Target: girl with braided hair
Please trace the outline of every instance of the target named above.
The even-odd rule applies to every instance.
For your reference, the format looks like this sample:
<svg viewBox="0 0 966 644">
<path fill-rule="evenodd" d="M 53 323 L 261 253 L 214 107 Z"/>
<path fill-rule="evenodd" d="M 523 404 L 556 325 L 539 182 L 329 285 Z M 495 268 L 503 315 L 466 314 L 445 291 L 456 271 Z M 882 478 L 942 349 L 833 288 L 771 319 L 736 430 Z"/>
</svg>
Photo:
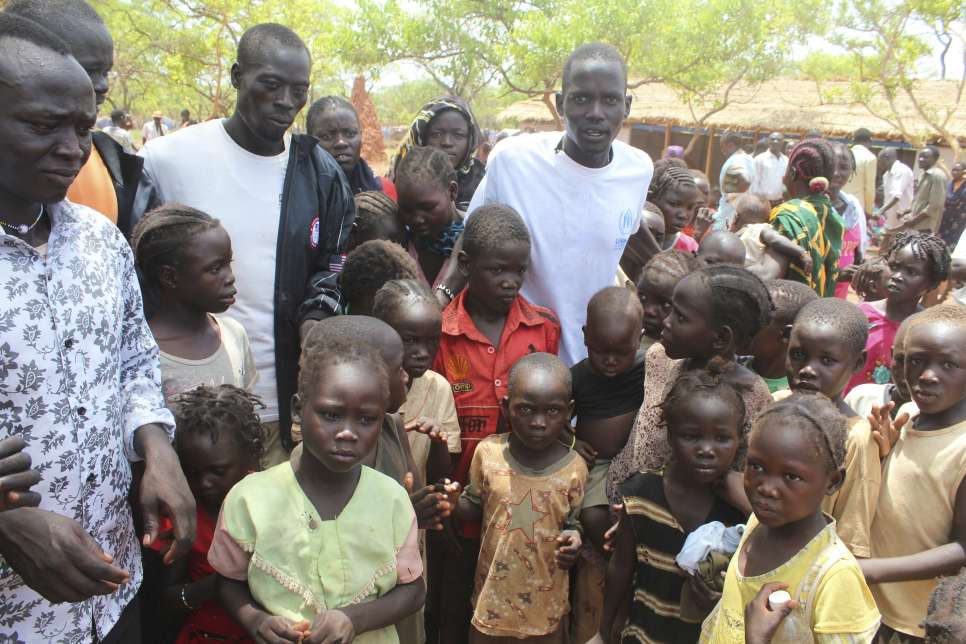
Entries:
<svg viewBox="0 0 966 644">
<path fill-rule="evenodd" d="M 237 321 L 222 315 L 234 302 L 235 294 L 231 240 L 218 220 L 199 210 L 178 204 L 169 204 L 149 212 L 135 227 L 131 240 L 145 301 L 145 311 L 149 326 L 159 346 L 163 390 L 165 399 L 201 385 L 216 387 L 226 383 L 249 391 L 256 382 L 257 374 L 246 330 Z"/>
<path fill-rule="evenodd" d="M 890 273 L 886 286 L 887 294 L 884 300 L 859 302 L 859 307 L 868 319 L 869 331 L 866 347 L 867 357 L 864 368 L 853 377 L 846 388 L 845 393 L 857 386 L 865 383 L 886 384 L 892 381 L 892 363 L 895 338 L 901 323 L 912 315 L 922 310 L 921 300 L 926 294 L 948 278 L 951 264 L 950 254 L 944 242 L 938 236 L 928 233 L 900 232 L 895 235 L 892 247 L 887 257 Z"/>
<path fill-rule="evenodd" d="M 809 253 L 812 259 L 811 271 L 800 261 L 789 261 L 788 257 L 770 249 L 766 252 L 764 278 L 784 278 L 808 284 L 820 297 L 833 296 L 837 281 L 840 255 L 844 232 L 844 220 L 833 208 L 827 192 L 838 162 L 832 144 L 823 139 L 812 138 L 804 140 L 795 146 L 790 154 L 784 182 L 791 199 L 773 210 L 770 217 L 772 227 Z"/>
<path fill-rule="evenodd" d="M 387 240 L 404 247 L 406 243 L 406 231 L 398 215 L 398 207 L 395 201 L 386 193 L 378 191 L 364 191 L 353 196 L 356 209 L 356 217 L 352 225 L 348 246 L 348 253 L 365 242 L 373 240 Z"/>
<path fill-rule="evenodd" d="M 683 232 L 703 198 L 694 179 L 688 168 L 674 159 L 655 161 L 653 178 L 649 186 L 647 200 L 662 211 L 665 221 L 665 238 L 662 248 L 666 250 L 671 248 L 695 253 L 698 249 L 698 241 Z"/>
</svg>

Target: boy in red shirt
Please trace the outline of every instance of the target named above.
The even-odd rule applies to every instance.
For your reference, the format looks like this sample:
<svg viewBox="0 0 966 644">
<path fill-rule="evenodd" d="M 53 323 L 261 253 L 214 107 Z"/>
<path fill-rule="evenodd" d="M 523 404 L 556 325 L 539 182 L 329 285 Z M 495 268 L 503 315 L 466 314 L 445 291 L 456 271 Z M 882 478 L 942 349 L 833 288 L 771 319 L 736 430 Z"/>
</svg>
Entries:
<svg viewBox="0 0 966 644">
<path fill-rule="evenodd" d="M 461 431 L 462 451 L 451 477 L 465 487 L 469 467 L 476 447 L 483 439 L 506 428 L 500 410 L 500 401 L 507 395 L 509 370 L 521 356 L 536 352 L 558 353 L 560 326 L 556 317 L 549 309 L 531 304 L 519 294 L 530 257 L 530 234 L 521 217 L 509 205 L 489 204 L 477 209 L 467 221 L 458 260 L 459 269 L 467 280 L 467 286 L 443 311 L 442 334 L 433 369 L 444 376 L 452 386 Z M 440 641 L 458 643 L 466 641 L 470 617 L 469 602 L 479 545 L 479 524 L 464 524 L 457 529 L 461 550 L 447 553 L 440 583 Z"/>
</svg>

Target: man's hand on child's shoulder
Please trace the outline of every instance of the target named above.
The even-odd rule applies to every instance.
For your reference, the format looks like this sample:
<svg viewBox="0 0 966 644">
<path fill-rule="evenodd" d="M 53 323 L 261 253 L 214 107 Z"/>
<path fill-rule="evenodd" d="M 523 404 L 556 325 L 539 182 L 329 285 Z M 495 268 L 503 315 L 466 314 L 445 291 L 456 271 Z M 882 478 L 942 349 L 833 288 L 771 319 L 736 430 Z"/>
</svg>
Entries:
<svg viewBox="0 0 966 644">
<path fill-rule="evenodd" d="M 576 530 L 563 530 L 558 537 L 556 541 L 556 560 L 558 567 L 564 570 L 568 570 L 573 567 L 576 562 L 582 543 L 580 535 Z"/>
</svg>

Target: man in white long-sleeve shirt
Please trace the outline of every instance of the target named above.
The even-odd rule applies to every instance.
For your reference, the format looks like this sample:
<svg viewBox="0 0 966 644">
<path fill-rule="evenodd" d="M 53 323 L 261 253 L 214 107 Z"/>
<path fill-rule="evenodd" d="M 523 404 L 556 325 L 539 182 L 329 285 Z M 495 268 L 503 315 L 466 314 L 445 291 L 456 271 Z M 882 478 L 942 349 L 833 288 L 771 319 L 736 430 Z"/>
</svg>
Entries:
<svg viewBox="0 0 966 644">
<path fill-rule="evenodd" d="M 900 217 L 908 212 L 912 206 L 914 177 L 911 168 L 898 160 L 896 148 L 886 148 L 878 154 L 878 171 L 882 173 L 883 205 L 880 212 L 886 219 L 886 229 L 892 233 L 901 226 Z"/>
</svg>

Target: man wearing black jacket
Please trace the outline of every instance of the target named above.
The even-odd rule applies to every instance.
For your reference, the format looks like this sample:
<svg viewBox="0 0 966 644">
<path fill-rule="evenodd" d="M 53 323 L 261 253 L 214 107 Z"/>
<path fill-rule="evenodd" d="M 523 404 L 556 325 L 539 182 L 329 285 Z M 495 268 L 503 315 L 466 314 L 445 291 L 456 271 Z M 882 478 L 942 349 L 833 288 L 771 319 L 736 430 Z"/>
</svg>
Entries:
<svg viewBox="0 0 966 644">
<path fill-rule="evenodd" d="M 83 0 L 14 0 L 5 8 L 6 12 L 31 20 L 47 28 L 66 42 L 74 56 L 88 74 L 93 85 L 98 110 L 104 102 L 109 89 L 108 75 L 113 66 L 113 40 L 106 26 L 94 9 Z M 94 131 L 91 156 L 67 193 L 67 199 L 92 208 L 112 220 L 127 237 L 131 231 L 130 219 L 143 162 L 138 156 L 128 153 L 106 133 Z"/>
<path fill-rule="evenodd" d="M 198 208 L 219 219 L 231 238 L 237 291 L 236 304 L 226 313 L 246 327 L 259 376 L 255 391 L 267 406 L 261 417 L 269 429 L 267 466 L 284 460 L 291 445 L 290 400 L 296 389 L 301 329 L 311 322 L 337 313 L 343 301 L 337 280 L 354 216 L 352 193 L 336 161 L 309 136 L 286 134 L 307 99 L 311 63 L 308 49 L 295 33 L 280 24 L 260 24 L 246 31 L 238 43 L 237 61 L 231 68 L 231 81 L 237 92 L 235 111 L 231 118 L 205 122 L 150 141 L 141 151 L 145 168 L 137 201 L 145 207 L 176 202 Z"/>
</svg>

